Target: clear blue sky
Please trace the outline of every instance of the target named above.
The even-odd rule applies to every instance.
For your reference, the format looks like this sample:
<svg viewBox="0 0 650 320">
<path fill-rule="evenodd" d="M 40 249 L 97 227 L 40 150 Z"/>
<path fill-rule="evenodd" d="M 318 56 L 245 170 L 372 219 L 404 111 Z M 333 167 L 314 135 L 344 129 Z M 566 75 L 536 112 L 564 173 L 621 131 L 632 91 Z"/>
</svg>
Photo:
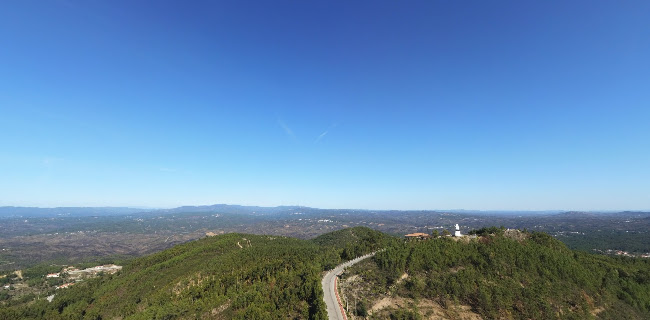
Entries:
<svg viewBox="0 0 650 320">
<path fill-rule="evenodd" d="M 650 1 L 143 1 L 9 0 L 0 5 L 0 205 L 39 206 L 137 206 L 166 207 L 222 203 L 256 205 L 301 205 L 325 208 L 418 209 L 573 209 L 577 210 L 650 209 Z"/>
</svg>

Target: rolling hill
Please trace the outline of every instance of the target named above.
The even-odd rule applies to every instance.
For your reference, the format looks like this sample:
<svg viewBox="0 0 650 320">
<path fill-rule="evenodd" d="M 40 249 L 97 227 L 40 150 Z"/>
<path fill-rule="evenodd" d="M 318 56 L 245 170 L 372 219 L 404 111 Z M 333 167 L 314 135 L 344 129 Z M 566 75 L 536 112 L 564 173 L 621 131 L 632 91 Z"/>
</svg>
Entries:
<svg viewBox="0 0 650 320">
<path fill-rule="evenodd" d="M 164 251 L 134 260 L 119 273 L 83 282 L 64 290 L 58 290 L 51 304 L 42 299 L 29 305 L 1 310 L 0 319 L 188 319 L 205 318 L 228 319 L 326 319 L 320 283 L 321 273 L 325 268 L 340 263 L 343 251 L 347 255 L 357 252 L 361 254 L 368 252 L 390 237 L 374 230 L 358 227 L 331 234 L 312 241 L 278 236 L 268 236 L 234 233 L 205 238 L 179 245 Z M 345 248 L 336 248 L 332 246 L 346 242 Z"/>
<path fill-rule="evenodd" d="M 373 258 L 358 264 L 345 273 L 341 286 L 347 302 L 354 303 L 350 313 L 370 316 L 374 319 L 426 319 L 431 317 L 481 319 L 647 319 L 650 315 L 650 260 L 608 257 L 570 250 L 564 244 L 544 233 L 490 228 L 477 231 L 475 237 L 460 238 L 440 237 L 425 241 L 407 242 L 365 227 L 356 227 L 324 234 L 311 240 L 303 240 L 289 237 L 233 233 L 199 239 L 150 255 L 132 260 L 118 273 L 78 283 L 70 288 L 57 290 L 52 303 L 42 297 L 20 304 L 0 307 L 0 319 L 262 319 L 327 319 L 320 281 L 324 271 L 352 257 L 383 249 Z"/>
<path fill-rule="evenodd" d="M 459 238 L 441 237 L 425 241 L 401 243 L 391 246 L 371 259 L 354 267 L 346 276 L 349 281 L 341 281 L 349 300 L 356 302 L 355 314 L 372 314 L 372 319 L 427 319 L 431 317 L 479 319 L 650 319 L 650 261 L 646 259 L 616 258 L 570 250 L 561 242 L 544 233 L 492 228 L 475 231 L 480 236 Z"/>
</svg>

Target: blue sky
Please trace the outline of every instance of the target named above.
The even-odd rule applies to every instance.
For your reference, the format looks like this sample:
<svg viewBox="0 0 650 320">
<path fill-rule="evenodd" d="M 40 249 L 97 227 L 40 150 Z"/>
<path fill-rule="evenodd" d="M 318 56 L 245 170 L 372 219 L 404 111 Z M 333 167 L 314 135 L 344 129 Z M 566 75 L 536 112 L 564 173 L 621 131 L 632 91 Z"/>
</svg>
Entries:
<svg viewBox="0 0 650 320">
<path fill-rule="evenodd" d="M 256 205 L 300 205 L 327 208 L 533 210 L 555 209 L 584 210 L 650 209 L 650 1 L 199 1 L 46 1 L 3 1 L 0 10 L 0 205 L 39 206 L 135 206 L 166 207 L 222 203 Z"/>
</svg>

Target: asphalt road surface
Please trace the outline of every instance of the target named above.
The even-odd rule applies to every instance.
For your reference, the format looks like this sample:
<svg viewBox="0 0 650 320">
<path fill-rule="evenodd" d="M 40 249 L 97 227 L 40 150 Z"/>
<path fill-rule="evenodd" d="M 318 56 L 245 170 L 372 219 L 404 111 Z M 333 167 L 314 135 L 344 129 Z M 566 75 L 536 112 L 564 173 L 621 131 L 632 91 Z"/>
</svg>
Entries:
<svg viewBox="0 0 650 320">
<path fill-rule="evenodd" d="M 344 270 L 346 268 L 374 255 L 376 254 L 374 252 L 351 260 L 339 265 L 325 275 L 322 280 L 322 287 L 324 291 L 324 300 L 326 304 L 328 316 L 329 320 L 345 320 L 346 318 L 342 313 L 337 301 L 335 285 L 335 280 Z"/>
</svg>

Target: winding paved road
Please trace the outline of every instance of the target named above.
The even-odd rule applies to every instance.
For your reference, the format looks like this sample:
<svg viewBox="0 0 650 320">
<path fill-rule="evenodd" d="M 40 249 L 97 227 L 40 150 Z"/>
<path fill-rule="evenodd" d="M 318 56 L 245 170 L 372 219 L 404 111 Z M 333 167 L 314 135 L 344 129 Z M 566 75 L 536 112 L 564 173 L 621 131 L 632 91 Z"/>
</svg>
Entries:
<svg viewBox="0 0 650 320">
<path fill-rule="evenodd" d="M 329 320 L 345 320 L 348 318 L 343 313 L 341 307 L 337 301 L 336 282 L 337 276 L 341 274 L 344 270 L 346 268 L 374 255 L 377 252 L 374 252 L 351 260 L 339 265 L 325 275 L 322 280 L 322 286 L 324 293 L 324 300 L 326 304 L 328 316 Z"/>
</svg>

